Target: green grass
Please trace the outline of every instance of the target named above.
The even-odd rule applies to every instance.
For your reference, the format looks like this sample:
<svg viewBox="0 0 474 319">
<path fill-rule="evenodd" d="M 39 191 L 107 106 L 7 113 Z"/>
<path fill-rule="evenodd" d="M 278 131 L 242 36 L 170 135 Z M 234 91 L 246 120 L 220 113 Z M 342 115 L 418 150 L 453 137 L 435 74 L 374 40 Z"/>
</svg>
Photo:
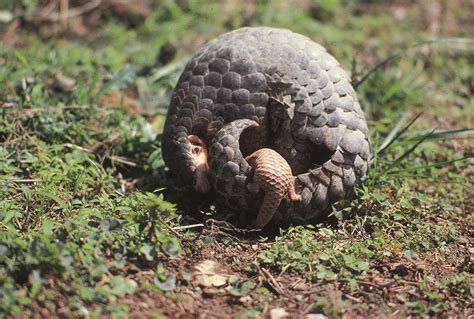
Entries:
<svg viewBox="0 0 474 319">
<path fill-rule="evenodd" d="M 314 1 L 324 15 L 315 19 L 307 9 L 290 10 L 283 1 L 264 1 L 251 9 L 212 3 L 207 6 L 191 0 L 185 8 L 166 0 L 139 25 L 130 28 L 121 20 L 110 18 L 87 39 L 43 38 L 20 27 L 15 33 L 21 43 L 0 46 L 0 316 L 120 317 L 147 315 L 174 317 L 183 311 L 177 305 L 191 294 L 214 296 L 203 299 L 195 296 L 192 313 L 203 314 L 219 305 L 217 315 L 245 318 L 260 317 L 270 309 L 282 307 L 291 314 L 322 313 L 330 317 L 362 315 L 385 315 L 422 317 L 455 315 L 468 317 L 474 292 L 472 254 L 472 198 L 473 107 L 472 90 L 473 47 L 471 39 L 462 47 L 441 41 L 427 47 L 404 50 L 430 38 L 413 19 L 400 24 L 384 13 L 388 9 L 373 4 L 368 14 L 353 14 L 361 2 L 345 6 L 342 1 Z M 160 154 L 160 135 L 171 91 L 187 58 L 199 45 L 223 31 L 249 24 L 286 27 L 308 35 L 327 47 L 348 71 L 354 69 L 359 80 L 380 61 L 396 52 L 404 52 L 370 74 L 357 90 L 368 119 L 375 150 L 390 145 L 375 155 L 369 177 L 358 190 L 358 199 L 336 205 L 328 221 L 318 225 L 293 226 L 276 231 L 276 237 L 245 233 L 219 221 L 183 228 L 194 220 L 163 199 L 165 167 Z M 216 293 L 194 283 L 192 266 L 206 259 L 214 259 L 233 272 L 225 286 Z M 141 103 L 147 116 L 129 114 L 125 105 L 115 108 L 103 106 L 100 99 L 117 90 Z M 49 85 L 58 73 L 76 79 L 72 92 L 57 92 Z M 178 47 L 178 56 L 166 66 L 155 61 L 161 47 L 168 43 Z M 22 1 L 24 7 L 35 9 L 37 1 Z M 212 211 L 205 215 L 216 220 L 223 215 Z M 461 29 L 455 36 L 466 36 Z M 415 5 L 408 12 L 418 12 Z"/>
</svg>

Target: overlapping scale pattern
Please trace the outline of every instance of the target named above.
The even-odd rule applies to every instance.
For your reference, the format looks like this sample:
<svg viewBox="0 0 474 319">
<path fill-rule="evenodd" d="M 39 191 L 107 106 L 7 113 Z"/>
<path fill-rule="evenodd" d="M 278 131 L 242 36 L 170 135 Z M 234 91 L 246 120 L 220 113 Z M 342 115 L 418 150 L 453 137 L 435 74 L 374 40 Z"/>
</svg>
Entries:
<svg viewBox="0 0 474 319">
<path fill-rule="evenodd" d="M 187 64 L 177 84 L 169 109 L 163 137 L 163 156 L 167 165 L 179 175 L 188 174 L 190 170 L 184 167 L 189 163 L 183 151 L 186 134 L 195 134 L 201 137 L 208 147 L 212 182 L 216 195 L 217 203 L 234 210 L 254 210 L 255 197 L 247 192 L 245 185 L 251 171 L 244 159 L 243 144 L 256 148 L 269 147 L 281 154 L 289 164 L 295 176 L 295 188 L 302 198 L 300 202 L 282 202 L 279 209 L 280 216 L 291 216 L 298 220 L 310 220 L 326 212 L 331 203 L 352 196 L 355 183 L 367 175 L 371 151 L 370 140 L 365 118 L 349 78 L 336 61 L 323 47 L 306 37 L 284 29 L 258 27 L 239 29 L 222 35 L 203 46 Z M 224 125 L 238 119 L 249 119 L 261 125 L 255 134 L 240 135 L 239 129 L 222 129 Z M 190 178 L 183 176 L 183 181 Z"/>
</svg>

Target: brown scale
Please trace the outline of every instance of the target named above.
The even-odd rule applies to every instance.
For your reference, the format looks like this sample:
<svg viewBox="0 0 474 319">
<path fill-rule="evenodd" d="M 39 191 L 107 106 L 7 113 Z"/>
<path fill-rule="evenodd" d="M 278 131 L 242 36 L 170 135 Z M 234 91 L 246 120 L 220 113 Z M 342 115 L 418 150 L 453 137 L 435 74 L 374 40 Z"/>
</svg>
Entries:
<svg viewBox="0 0 474 319">
<path fill-rule="evenodd" d="M 291 169 L 286 160 L 274 150 L 267 148 L 262 148 L 253 153 L 245 158 L 249 165 L 255 169 L 255 173 L 253 183 L 248 184 L 248 188 L 249 192 L 258 193 L 261 188 L 265 193 L 262 205 L 257 216 L 255 227 L 262 228 L 271 220 L 278 208 L 283 198 L 287 195 L 291 201 L 297 201 L 301 199 L 300 195 L 297 195 L 294 188 L 294 180 Z"/>
</svg>

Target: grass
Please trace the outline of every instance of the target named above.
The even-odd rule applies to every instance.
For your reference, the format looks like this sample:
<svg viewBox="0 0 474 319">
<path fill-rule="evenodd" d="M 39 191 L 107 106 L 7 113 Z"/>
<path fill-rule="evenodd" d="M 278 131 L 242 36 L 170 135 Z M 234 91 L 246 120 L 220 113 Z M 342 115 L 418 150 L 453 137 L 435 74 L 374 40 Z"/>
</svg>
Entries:
<svg viewBox="0 0 474 319">
<path fill-rule="evenodd" d="M 17 30 L 0 49 L 0 317 L 177 317 L 187 313 L 242 318 L 261 317 L 280 307 L 293 316 L 319 312 L 329 317 L 376 316 L 415 317 L 472 316 L 473 285 L 472 242 L 472 157 L 473 151 L 472 40 L 465 40 L 462 46 L 440 41 L 426 48 L 405 49 L 431 38 L 415 20 L 419 6 L 406 4 L 407 16 L 402 24 L 395 21 L 382 5 L 372 4 L 365 14 L 355 14 L 364 4 L 360 1 L 345 7 L 340 1 L 318 1 L 314 6 L 326 14 L 320 16 L 304 7 L 292 10 L 282 1 L 266 1 L 251 7 L 215 4 L 205 6 L 190 0 L 185 7 L 167 0 L 153 9 L 142 23 L 131 27 L 125 21 L 103 16 L 101 26 L 90 30 L 90 37 L 44 37 L 47 29 L 30 32 L 27 25 Z M 160 135 L 171 91 L 187 58 L 203 42 L 226 30 L 250 24 L 286 27 L 307 34 L 325 46 L 358 81 L 379 62 L 396 52 L 404 52 L 369 74 L 356 88 L 369 121 L 375 152 L 372 169 L 354 201 L 336 204 L 330 218 L 322 224 L 298 226 L 275 230 L 275 234 L 246 233 L 221 220 L 225 212 L 205 212 L 208 222 L 201 224 L 164 199 L 165 169 L 160 153 Z M 207 259 L 215 260 L 226 269 L 209 271 L 225 278 L 225 287 L 198 285 L 195 266 Z M 76 80 L 72 91 L 54 90 L 51 84 L 60 74 Z M 165 63 L 156 60 L 162 48 L 168 44 L 177 47 L 177 57 Z M 23 8 L 37 9 L 37 1 L 21 1 Z M 125 95 L 116 103 L 107 103 L 115 91 Z M 138 103 L 144 110 L 138 114 L 129 105 Z M 467 36 L 461 25 L 454 37 Z M 7 3 L 3 9 L 12 11 L 13 5 Z"/>
</svg>

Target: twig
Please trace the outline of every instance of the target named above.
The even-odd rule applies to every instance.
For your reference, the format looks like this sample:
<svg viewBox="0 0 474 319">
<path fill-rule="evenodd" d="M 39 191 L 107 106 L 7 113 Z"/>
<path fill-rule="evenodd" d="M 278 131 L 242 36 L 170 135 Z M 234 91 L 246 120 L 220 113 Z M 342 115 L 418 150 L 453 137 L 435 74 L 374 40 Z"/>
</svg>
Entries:
<svg viewBox="0 0 474 319">
<path fill-rule="evenodd" d="M 267 301 L 264 305 L 262 312 L 262 315 L 265 315 L 265 317 L 267 317 L 266 314 L 268 313 L 268 311 L 269 305 Z"/>
<path fill-rule="evenodd" d="M 26 79 L 24 76 L 21 80 L 22 89 L 24 97 L 26 102 L 30 103 L 31 101 L 31 99 L 27 91 L 27 86 Z"/>
<path fill-rule="evenodd" d="M 290 268 L 291 264 L 292 263 L 285 265 L 283 269 L 281 271 L 278 276 L 278 278 L 280 277 Z"/>
<path fill-rule="evenodd" d="M 60 108 L 31 108 L 25 109 L 18 113 L 18 114 L 22 116 L 26 116 L 39 113 L 51 112 L 60 113 L 64 110 L 72 110 L 76 109 L 85 110 L 89 109 L 89 106 L 83 105 L 71 105 L 69 106 L 64 106 Z M 1 109 L 10 110 L 14 110 L 16 113 L 18 105 L 16 103 L 12 102 L 6 102 L 1 104 L 0 103 L 0 107 Z M 97 109 L 100 110 L 102 109 Z"/>
<path fill-rule="evenodd" d="M 311 295 L 315 293 L 320 292 L 320 289 L 318 288 L 317 289 L 313 289 L 301 292 L 300 294 L 305 296 L 307 295 Z M 313 285 L 314 287 L 319 287 L 324 285 L 324 283 L 320 283 L 320 284 Z"/>
<path fill-rule="evenodd" d="M 288 297 L 286 296 L 288 295 L 284 292 L 282 287 L 275 279 L 271 274 L 271 273 L 264 268 L 259 268 L 263 274 L 267 281 L 270 286 L 280 295 Z"/>
<path fill-rule="evenodd" d="M 18 218 L 19 217 L 15 217 L 15 222 L 18 229 L 23 229 L 23 227 Z"/>
<path fill-rule="evenodd" d="M 26 208 L 25 206 L 26 214 L 24 220 L 24 221 L 21 228 L 23 231 L 28 230 L 29 223 L 28 223 L 30 218 L 31 212 L 29 202 L 29 200 L 24 196 L 26 200 Z"/>
<path fill-rule="evenodd" d="M 24 183 L 33 183 L 40 182 L 40 180 L 38 179 L 18 179 L 12 178 L 8 180 L 10 181 L 8 182 Z"/>
<path fill-rule="evenodd" d="M 71 9 L 63 7 L 64 0 L 61 0 L 61 5 L 59 13 L 55 12 L 52 12 L 47 15 L 37 15 L 35 12 L 26 14 L 21 14 L 17 17 L 22 17 L 29 21 L 36 20 L 42 21 L 57 22 L 66 20 L 77 17 L 84 14 L 89 12 L 97 8 L 102 2 L 102 0 L 93 0 L 79 7 Z"/>
<path fill-rule="evenodd" d="M 293 289 L 301 282 L 305 280 L 302 278 L 299 279 L 295 281 L 297 282 L 295 282 L 291 284 L 290 284 L 289 288 L 292 289 Z"/>
<path fill-rule="evenodd" d="M 304 315 L 305 313 L 305 315 L 310 313 L 311 312 L 312 312 L 315 307 L 315 303 L 313 303 L 315 302 L 311 303 L 307 306 L 303 312 Z"/>
<path fill-rule="evenodd" d="M 348 299 L 358 303 L 362 303 L 362 300 L 358 298 L 354 297 L 349 294 L 345 293 L 342 294 Z"/>
<path fill-rule="evenodd" d="M 366 281 L 357 280 L 357 283 L 360 284 L 367 286 L 376 287 L 374 288 L 379 288 L 382 286 L 377 284 L 376 284 Z M 340 279 L 340 281 L 348 282 L 350 281 L 346 280 Z"/>
<path fill-rule="evenodd" d="M 220 221 L 214 220 L 214 223 L 224 225 L 219 227 L 221 228 L 221 229 L 229 231 L 233 231 L 233 232 L 245 235 L 245 234 L 252 233 L 260 233 L 261 231 L 261 229 L 255 229 L 239 228 L 234 226 L 228 222 L 226 221 Z"/>
<path fill-rule="evenodd" d="M 163 219 L 159 218 L 159 221 L 164 225 L 166 229 L 175 235 L 175 236 L 184 241 L 184 240 L 188 240 L 185 237 L 168 225 Z"/>
<path fill-rule="evenodd" d="M 75 149 L 76 149 L 90 153 L 95 153 L 92 150 L 88 149 L 87 148 L 72 144 L 73 143 L 64 143 L 63 146 L 68 148 Z"/>
<path fill-rule="evenodd" d="M 68 19 L 82 15 L 95 9 L 102 3 L 102 0 L 94 0 L 88 3 L 87 3 L 80 7 L 69 10 L 67 17 Z"/>
<path fill-rule="evenodd" d="M 21 20 L 17 18 L 16 18 L 12 20 L 6 28 L 1 39 L 6 45 L 7 43 L 10 45 L 14 43 L 15 41 L 15 31 L 21 24 Z"/>
<path fill-rule="evenodd" d="M 123 157 L 116 156 L 112 156 L 106 155 L 104 156 L 112 161 L 113 161 L 130 166 L 135 167 L 137 166 L 137 164 Z"/>
<path fill-rule="evenodd" d="M 407 285 L 416 286 L 416 287 L 420 285 L 420 283 L 412 281 L 402 280 L 397 280 L 394 282 L 392 283 L 396 283 L 397 282 L 402 283 Z"/>
<path fill-rule="evenodd" d="M 138 166 L 137 165 L 137 164 L 123 157 L 116 156 L 104 155 L 104 156 L 110 160 L 134 167 Z M 97 153 L 89 149 L 70 143 L 64 143 L 63 146 L 73 149 L 77 149 L 83 151 L 93 154 L 98 155 Z"/>
<path fill-rule="evenodd" d="M 63 27 L 67 27 L 69 11 L 69 0 L 61 0 L 60 5 L 60 7 L 59 20 Z"/>
<path fill-rule="evenodd" d="M 47 5 L 40 9 L 40 14 L 39 12 L 40 17 L 44 17 L 48 16 L 57 8 L 58 2 L 57 0 L 50 1 Z"/>
<path fill-rule="evenodd" d="M 202 223 L 198 224 L 196 224 L 180 226 L 172 227 L 173 230 L 183 230 L 202 227 L 206 226 Z"/>
</svg>

